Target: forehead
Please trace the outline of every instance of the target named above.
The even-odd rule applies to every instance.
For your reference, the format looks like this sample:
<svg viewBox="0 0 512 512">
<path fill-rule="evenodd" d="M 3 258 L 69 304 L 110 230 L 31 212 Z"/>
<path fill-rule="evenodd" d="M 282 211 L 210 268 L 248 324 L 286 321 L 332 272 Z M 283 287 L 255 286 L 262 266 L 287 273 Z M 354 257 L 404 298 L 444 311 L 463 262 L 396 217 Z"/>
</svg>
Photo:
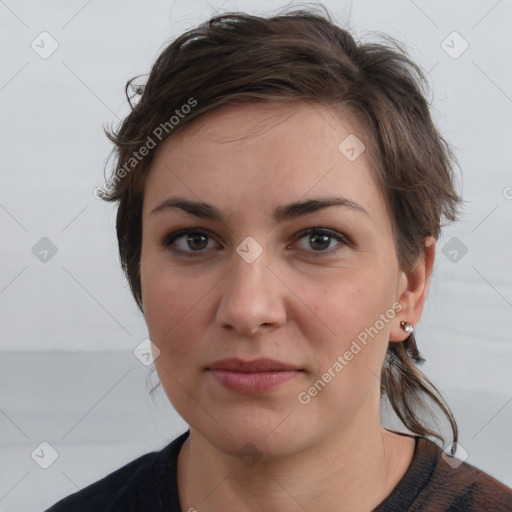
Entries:
<svg viewBox="0 0 512 512">
<path fill-rule="evenodd" d="M 157 150 L 146 185 L 144 205 L 145 213 L 172 194 L 216 204 L 223 209 L 246 207 L 256 214 L 263 209 L 270 209 L 277 205 L 311 197 L 339 194 L 354 200 L 379 216 L 385 208 L 382 196 L 370 170 L 365 149 L 356 159 L 346 157 L 347 144 L 355 149 L 347 155 L 352 157 L 362 150 L 366 137 L 355 122 L 329 107 L 317 104 L 272 102 L 224 107 L 202 116 L 181 132 L 167 139 Z"/>
</svg>

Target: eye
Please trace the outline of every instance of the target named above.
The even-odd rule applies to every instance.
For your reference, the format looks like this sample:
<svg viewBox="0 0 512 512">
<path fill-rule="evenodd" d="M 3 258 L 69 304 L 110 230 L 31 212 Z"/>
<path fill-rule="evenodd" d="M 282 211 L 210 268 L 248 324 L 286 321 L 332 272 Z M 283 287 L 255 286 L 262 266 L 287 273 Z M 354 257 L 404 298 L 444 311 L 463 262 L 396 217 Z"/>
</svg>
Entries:
<svg viewBox="0 0 512 512">
<path fill-rule="evenodd" d="M 167 236 L 166 237 L 163 242 L 164 247 L 169 248 L 185 256 L 193 257 L 202 255 L 205 251 L 203 250 L 208 247 L 208 242 L 213 240 L 209 234 L 196 228 L 190 228 L 177 231 Z M 178 241 L 181 243 L 176 243 Z"/>
<path fill-rule="evenodd" d="M 344 235 L 335 231 L 324 228 L 311 228 L 306 231 L 301 233 L 299 240 L 305 239 L 307 247 L 300 249 L 315 253 L 313 257 L 324 256 L 329 256 L 343 248 L 345 246 L 350 245 L 348 238 Z M 327 250 L 330 246 L 334 239 L 340 242 L 334 249 Z"/>
<path fill-rule="evenodd" d="M 163 246 L 180 255 L 188 257 L 195 257 L 203 255 L 206 249 L 213 248 L 208 246 L 213 240 L 212 236 L 206 231 L 196 228 L 189 228 L 174 232 L 166 236 L 163 242 Z M 346 246 L 350 245 L 350 241 L 344 234 L 325 228 L 321 228 L 315 227 L 299 233 L 298 240 L 305 239 L 307 247 L 299 248 L 302 251 L 312 253 L 313 257 L 329 256 Z M 339 242 L 333 249 L 331 245 L 334 239 Z"/>
</svg>

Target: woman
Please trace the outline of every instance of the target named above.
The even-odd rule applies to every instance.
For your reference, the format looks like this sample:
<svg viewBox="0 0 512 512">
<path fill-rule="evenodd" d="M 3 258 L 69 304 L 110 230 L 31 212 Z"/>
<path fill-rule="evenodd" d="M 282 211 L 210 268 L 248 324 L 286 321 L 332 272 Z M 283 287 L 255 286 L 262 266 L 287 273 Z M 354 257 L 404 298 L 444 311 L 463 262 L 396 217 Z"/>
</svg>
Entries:
<svg viewBox="0 0 512 512">
<path fill-rule="evenodd" d="M 165 393 L 191 428 L 159 452 L 147 454 L 54 505 L 50 511 L 291 511 L 512 510 L 512 491 L 489 475 L 453 457 L 457 440 L 457 424 L 438 391 L 415 366 L 422 361 L 413 333 L 424 307 L 442 220 L 455 221 L 460 200 L 453 183 L 453 154 L 433 124 L 420 84 L 423 75 L 399 47 L 389 44 L 359 44 L 326 15 L 297 11 L 269 18 L 237 14 L 218 16 L 179 37 L 160 54 L 144 87 L 134 87 L 139 99 L 116 133 L 108 134 L 116 145 L 117 162 L 104 199 L 118 201 L 117 232 L 122 264 L 136 301 L 145 318 L 152 342 L 156 369 Z M 445 452 L 428 437 L 444 438 L 423 420 L 430 407 L 439 409 L 451 423 L 454 443 Z M 380 425 L 380 399 L 387 398 L 408 432 L 394 432 Z"/>
</svg>

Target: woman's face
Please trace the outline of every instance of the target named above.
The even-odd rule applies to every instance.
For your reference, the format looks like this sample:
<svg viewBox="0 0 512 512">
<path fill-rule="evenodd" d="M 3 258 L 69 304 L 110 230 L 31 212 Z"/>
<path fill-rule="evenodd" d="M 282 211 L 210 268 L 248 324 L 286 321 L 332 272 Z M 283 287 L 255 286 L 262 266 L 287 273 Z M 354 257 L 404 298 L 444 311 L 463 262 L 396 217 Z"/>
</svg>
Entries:
<svg viewBox="0 0 512 512">
<path fill-rule="evenodd" d="M 142 297 L 150 338 L 161 352 L 154 362 L 164 390 L 177 411 L 191 427 L 224 453 L 235 454 L 250 442 L 262 456 L 271 457 L 291 453 L 352 430 L 360 434 L 379 421 L 380 371 L 389 340 L 399 335 L 398 301 L 404 289 L 404 275 L 399 269 L 390 220 L 383 197 L 372 176 L 363 147 L 354 143 L 354 132 L 364 144 L 365 135 L 326 107 L 269 103 L 224 108 L 208 114 L 158 148 L 144 195 L 141 270 Z M 240 368 L 221 361 L 234 358 L 247 363 L 264 357 L 280 363 Z M 210 205 L 188 211 L 165 203 L 171 198 Z M 340 204 L 321 208 L 309 201 L 340 198 Z M 187 229 L 193 234 L 175 233 Z M 304 207 L 288 205 L 305 203 Z"/>
</svg>

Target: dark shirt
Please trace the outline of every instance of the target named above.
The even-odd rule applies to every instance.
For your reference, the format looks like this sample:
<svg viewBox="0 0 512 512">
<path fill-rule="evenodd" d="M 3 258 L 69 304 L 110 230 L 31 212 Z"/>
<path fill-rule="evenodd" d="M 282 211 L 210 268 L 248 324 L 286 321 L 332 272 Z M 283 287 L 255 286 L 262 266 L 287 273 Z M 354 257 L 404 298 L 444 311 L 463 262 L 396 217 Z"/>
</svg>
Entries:
<svg viewBox="0 0 512 512">
<path fill-rule="evenodd" d="M 482 471 L 465 462 L 454 468 L 441 457 L 442 451 L 436 443 L 416 435 L 415 453 L 409 468 L 392 492 L 373 512 L 400 512 L 404 511 L 421 512 L 467 512 L 512 511 L 512 490 Z M 188 512 L 180 508 L 177 487 L 177 461 L 179 450 L 191 431 L 186 431 L 160 451 L 145 454 L 81 490 L 59 501 L 44 512 L 132 512 L 136 511 L 159 512 Z"/>
</svg>

